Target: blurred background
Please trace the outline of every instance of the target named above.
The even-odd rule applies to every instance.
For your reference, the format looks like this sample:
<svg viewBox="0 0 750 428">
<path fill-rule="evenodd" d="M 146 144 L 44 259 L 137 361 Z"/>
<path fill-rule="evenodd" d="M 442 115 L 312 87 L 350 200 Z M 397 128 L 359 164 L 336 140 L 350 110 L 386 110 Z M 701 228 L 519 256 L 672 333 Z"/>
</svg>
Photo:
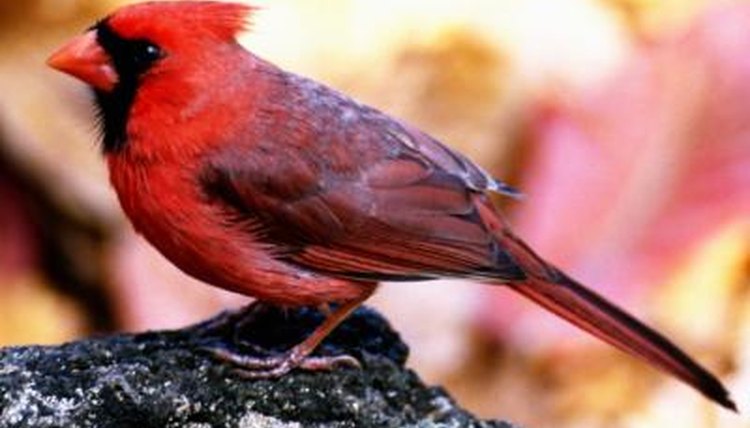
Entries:
<svg viewBox="0 0 750 428">
<path fill-rule="evenodd" d="M 327 0 L 257 0 L 253 28 L 241 41 L 253 51 L 293 71 L 316 78 L 414 124 L 461 151 L 525 193 L 523 201 L 499 200 L 518 232 L 545 257 L 668 334 L 726 382 L 746 415 L 750 408 L 750 28 L 750 3 L 701 0 Z M 133 233 L 119 210 L 98 152 L 96 129 L 86 87 L 43 66 L 52 50 L 122 2 L 111 0 L 33 0 L 0 4 L 0 345 L 50 344 L 108 332 L 180 327 L 247 300 L 212 288 L 184 276 Z M 529 426 L 606 427 L 750 427 L 750 419 L 723 411 L 687 387 L 588 337 L 503 289 L 454 281 L 385 285 L 371 302 L 387 315 L 413 348 L 410 363 L 428 382 L 443 384 L 463 406 L 483 417 L 501 417 Z"/>
</svg>

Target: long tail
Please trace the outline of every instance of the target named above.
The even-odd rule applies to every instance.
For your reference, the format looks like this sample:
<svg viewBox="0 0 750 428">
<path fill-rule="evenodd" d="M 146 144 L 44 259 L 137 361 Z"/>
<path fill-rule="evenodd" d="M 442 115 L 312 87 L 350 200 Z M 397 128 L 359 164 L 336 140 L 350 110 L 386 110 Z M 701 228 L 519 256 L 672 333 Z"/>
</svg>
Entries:
<svg viewBox="0 0 750 428">
<path fill-rule="evenodd" d="M 689 384 L 713 401 L 736 412 L 737 409 L 728 392 L 718 379 L 693 360 L 683 351 L 663 336 L 592 291 L 586 288 L 540 258 L 524 243 L 509 232 L 504 226 L 497 234 L 504 247 L 516 260 L 529 277 L 526 281 L 509 284 L 511 288 L 582 329 L 629 354 L 642 359 Z"/>
</svg>

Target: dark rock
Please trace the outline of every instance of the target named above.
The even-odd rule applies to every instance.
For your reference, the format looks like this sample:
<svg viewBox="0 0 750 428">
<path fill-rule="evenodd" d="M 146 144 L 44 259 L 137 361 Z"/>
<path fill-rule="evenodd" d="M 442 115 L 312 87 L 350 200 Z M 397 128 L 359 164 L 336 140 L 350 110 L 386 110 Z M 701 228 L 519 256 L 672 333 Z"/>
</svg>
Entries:
<svg viewBox="0 0 750 428">
<path fill-rule="evenodd" d="M 232 367 L 216 361 L 204 350 L 206 346 L 223 346 L 250 352 L 261 348 L 280 351 L 299 341 L 322 319 L 317 311 L 306 309 L 287 311 L 260 306 L 250 323 L 237 324 L 238 316 L 225 314 L 201 324 L 180 330 L 96 338 L 52 347 L 35 346 L 0 349 L 0 427 L 188 427 L 192 428 L 229 427 L 512 427 L 507 423 L 479 421 L 457 406 L 441 388 L 425 386 L 413 372 L 403 367 L 409 351 L 385 320 L 373 311 L 361 308 L 335 331 L 317 351 L 320 355 L 347 353 L 360 359 L 364 369 L 341 368 L 327 373 L 294 371 L 277 380 L 249 380 L 239 377 Z M 241 341 L 232 340 L 237 334 Z"/>
</svg>

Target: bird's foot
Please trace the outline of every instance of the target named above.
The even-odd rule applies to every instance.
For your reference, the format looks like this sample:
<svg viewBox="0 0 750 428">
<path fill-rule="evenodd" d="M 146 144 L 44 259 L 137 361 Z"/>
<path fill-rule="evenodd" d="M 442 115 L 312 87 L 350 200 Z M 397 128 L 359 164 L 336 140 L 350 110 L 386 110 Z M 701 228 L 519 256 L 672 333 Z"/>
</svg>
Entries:
<svg viewBox="0 0 750 428">
<path fill-rule="evenodd" d="M 255 379 L 280 377 L 292 370 L 298 368 L 310 371 L 329 371 L 342 366 L 361 368 L 359 361 L 350 355 L 330 356 L 311 356 L 311 354 L 323 340 L 337 326 L 370 295 L 367 293 L 354 300 L 345 302 L 330 312 L 322 323 L 302 341 L 284 353 L 272 353 L 253 343 L 246 341 L 242 336 L 243 326 L 251 324 L 267 306 L 261 302 L 257 302 L 239 311 L 226 313 L 203 326 L 198 327 L 205 333 L 220 332 L 227 333 L 234 344 L 239 345 L 245 350 L 250 349 L 252 353 L 234 351 L 210 343 L 202 347 L 217 359 L 235 366 L 235 370 L 244 378 Z"/>
<path fill-rule="evenodd" d="M 361 368 L 360 362 L 355 358 L 349 355 L 329 356 L 311 356 L 296 346 L 286 353 L 262 357 L 252 356 L 238 353 L 222 348 L 206 348 L 215 358 L 235 366 L 234 371 L 244 378 L 249 379 L 268 379 L 281 377 L 296 368 L 308 371 L 329 371 L 341 367 Z"/>
</svg>

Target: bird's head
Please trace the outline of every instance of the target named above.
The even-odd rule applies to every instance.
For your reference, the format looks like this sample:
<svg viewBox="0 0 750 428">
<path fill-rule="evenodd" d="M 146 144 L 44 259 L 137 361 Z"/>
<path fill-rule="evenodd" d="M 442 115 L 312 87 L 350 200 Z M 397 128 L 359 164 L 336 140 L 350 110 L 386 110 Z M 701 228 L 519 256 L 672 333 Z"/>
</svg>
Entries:
<svg viewBox="0 0 750 428">
<path fill-rule="evenodd" d="M 49 66 L 78 78 L 94 89 L 103 124 L 105 151 L 113 151 L 124 143 L 126 122 L 135 97 L 142 86 L 161 80 L 171 84 L 160 86 L 164 97 L 178 96 L 177 87 L 181 81 L 200 79 L 196 74 L 218 62 L 214 56 L 221 54 L 222 48 L 236 48 L 236 35 L 246 27 L 247 19 L 253 8 L 243 4 L 206 1 L 169 1 L 141 3 L 122 7 L 61 47 L 47 61 Z"/>
</svg>

